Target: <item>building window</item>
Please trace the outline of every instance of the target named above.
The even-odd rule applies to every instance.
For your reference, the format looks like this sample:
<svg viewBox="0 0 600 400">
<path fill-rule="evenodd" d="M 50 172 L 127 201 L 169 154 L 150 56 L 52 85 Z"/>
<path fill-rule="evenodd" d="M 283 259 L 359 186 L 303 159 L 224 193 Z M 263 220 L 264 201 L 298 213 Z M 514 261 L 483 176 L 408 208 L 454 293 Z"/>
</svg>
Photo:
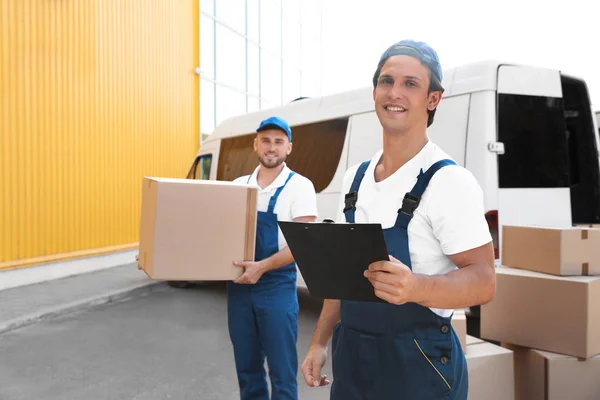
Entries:
<svg viewBox="0 0 600 400">
<path fill-rule="evenodd" d="M 277 57 L 281 57 L 281 17 L 282 11 L 278 3 L 272 0 L 262 1 L 260 5 L 260 45 L 267 49 Z"/>
<path fill-rule="evenodd" d="M 260 102 L 258 98 L 252 96 L 248 96 L 247 101 L 247 111 L 248 113 L 260 110 Z"/>
<path fill-rule="evenodd" d="M 214 1 L 216 0 L 200 0 L 200 10 L 204 13 L 211 15 L 214 15 Z"/>
<path fill-rule="evenodd" d="M 202 135 L 212 133 L 217 125 L 225 119 L 246 113 L 274 107 L 287 103 L 301 96 L 320 96 L 321 33 L 320 28 L 320 0 L 200 0 L 200 40 L 201 96 L 200 125 Z"/>
<path fill-rule="evenodd" d="M 216 56 L 217 64 L 216 79 L 220 82 L 226 82 L 228 85 L 244 91 L 246 90 L 246 52 L 245 39 L 224 26 L 217 24 L 216 37 L 216 43 L 217 49 Z"/>
<path fill-rule="evenodd" d="M 304 96 L 312 97 L 320 94 L 320 85 L 319 74 L 316 68 L 303 68 L 302 71 L 301 87 L 301 91 Z"/>
<path fill-rule="evenodd" d="M 247 56 L 248 67 L 247 65 L 248 86 L 247 90 L 250 94 L 258 96 L 259 95 L 260 81 L 259 51 L 258 46 L 248 42 L 248 58 Z"/>
<path fill-rule="evenodd" d="M 268 101 L 263 98 L 260 101 L 260 109 L 262 110 L 272 108 L 276 106 L 276 104 Z"/>
<path fill-rule="evenodd" d="M 247 29 L 246 34 L 249 40 L 253 41 L 257 43 L 259 42 L 259 0 L 247 0 Z"/>
<path fill-rule="evenodd" d="M 281 77 L 282 63 L 280 58 L 274 56 L 267 51 L 261 48 L 261 98 L 276 104 L 280 104 L 281 100 Z"/>
<path fill-rule="evenodd" d="M 301 91 L 300 70 L 295 66 L 289 63 L 284 61 L 283 73 L 283 77 L 282 82 L 283 82 L 282 93 L 284 103 L 289 102 L 301 96 L 302 92 Z"/>
<path fill-rule="evenodd" d="M 216 3 L 216 8 L 215 12 L 217 20 L 227 26 L 241 34 L 246 34 L 246 4 L 245 0 L 218 0 Z"/>
<path fill-rule="evenodd" d="M 282 23 L 282 57 L 284 61 L 294 65 L 296 68 L 300 68 L 301 50 L 301 29 L 299 15 L 300 8 L 297 5 L 293 8 L 289 7 L 283 8 Z M 290 3 L 290 5 L 294 4 L 298 3 Z"/>
<path fill-rule="evenodd" d="M 201 100 L 200 111 L 200 125 L 201 133 L 206 134 L 212 133 L 215 127 L 215 85 L 211 82 L 203 79 L 200 83 Z"/>
<path fill-rule="evenodd" d="M 244 92 L 233 90 L 225 86 L 218 85 L 216 88 L 216 123 L 219 124 L 227 118 L 243 114 L 246 112 L 246 96 Z"/>
<path fill-rule="evenodd" d="M 214 78 L 214 68 L 215 46 L 214 28 L 215 23 L 214 20 L 201 14 L 200 21 L 200 29 L 201 33 L 200 42 L 200 67 L 203 73 L 203 76 Z"/>
</svg>

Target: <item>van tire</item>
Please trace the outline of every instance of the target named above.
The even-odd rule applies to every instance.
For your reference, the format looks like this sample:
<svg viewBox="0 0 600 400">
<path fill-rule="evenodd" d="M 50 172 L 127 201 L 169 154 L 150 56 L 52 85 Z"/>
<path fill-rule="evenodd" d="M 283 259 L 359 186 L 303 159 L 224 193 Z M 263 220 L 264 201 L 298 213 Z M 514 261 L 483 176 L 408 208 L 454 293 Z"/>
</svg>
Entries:
<svg viewBox="0 0 600 400">
<path fill-rule="evenodd" d="M 181 289 L 190 287 L 191 286 L 191 282 L 185 281 L 167 281 L 167 284 L 172 287 Z"/>
</svg>

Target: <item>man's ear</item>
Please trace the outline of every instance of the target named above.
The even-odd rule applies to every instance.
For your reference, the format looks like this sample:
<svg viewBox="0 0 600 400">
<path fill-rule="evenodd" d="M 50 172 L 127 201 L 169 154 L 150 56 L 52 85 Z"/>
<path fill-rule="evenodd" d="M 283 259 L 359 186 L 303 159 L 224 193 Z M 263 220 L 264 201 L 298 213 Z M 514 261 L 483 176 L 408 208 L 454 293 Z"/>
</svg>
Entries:
<svg viewBox="0 0 600 400">
<path fill-rule="evenodd" d="M 440 91 L 434 91 L 429 93 L 428 98 L 428 111 L 432 111 L 437 108 L 442 98 L 442 92 Z"/>
<path fill-rule="evenodd" d="M 288 157 L 290 155 L 292 151 L 293 144 L 291 141 L 288 145 L 287 153 Z"/>
<path fill-rule="evenodd" d="M 257 150 L 257 138 L 255 138 L 253 142 L 253 146 L 255 153 Z"/>
</svg>

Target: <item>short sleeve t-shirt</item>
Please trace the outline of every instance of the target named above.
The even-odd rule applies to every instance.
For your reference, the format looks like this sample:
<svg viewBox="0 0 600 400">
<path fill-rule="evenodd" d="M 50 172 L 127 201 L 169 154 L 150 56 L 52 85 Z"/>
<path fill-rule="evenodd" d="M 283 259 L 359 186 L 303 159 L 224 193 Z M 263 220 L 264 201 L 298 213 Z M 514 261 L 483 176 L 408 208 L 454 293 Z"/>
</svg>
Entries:
<svg viewBox="0 0 600 400">
<path fill-rule="evenodd" d="M 457 165 L 452 165 L 439 169 L 431 180 L 425 191 L 408 227 L 409 248 L 413 273 L 432 275 L 445 274 L 457 268 L 448 256 L 482 246 L 490 242 L 492 238 L 484 214 L 483 194 L 480 186 L 469 170 Z M 451 158 L 430 140 L 417 155 L 383 181 L 375 182 L 374 170 L 382 155 L 382 149 L 373 156 L 360 186 L 355 214 L 355 223 L 381 223 L 384 229 L 394 226 L 398 212 L 405 194 L 411 190 L 421 169 L 425 171 L 438 160 Z M 355 165 L 348 170 L 344 176 L 337 217 L 338 222 L 346 222 L 343 212 L 345 195 L 349 190 L 359 165 Z M 441 316 L 450 316 L 453 310 L 431 309 Z"/>
<path fill-rule="evenodd" d="M 295 218 L 306 216 L 318 216 L 316 194 L 313 183 L 305 177 L 296 172 L 281 192 L 276 203 L 274 212 L 277 214 L 278 221 L 291 221 Z M 261 190 L 258 185 L 257 176 L 260 166 L 258 166 L 252 174 L 236 178 L 233 182 L 240 183 L 248 183 L 259 187 L 259 192 L 257 202 L 257 210 L 265 213 L 268 209 L 268 205 L 271 198 L 275 193 L 278 188 L 284 185 L 291 171 L 284 162 L 284 167 L 280 173 L 270 185 Z M 287 246 L 286 240 L 279 228 L 278 239 L 279 251 Z"/>
</svg>

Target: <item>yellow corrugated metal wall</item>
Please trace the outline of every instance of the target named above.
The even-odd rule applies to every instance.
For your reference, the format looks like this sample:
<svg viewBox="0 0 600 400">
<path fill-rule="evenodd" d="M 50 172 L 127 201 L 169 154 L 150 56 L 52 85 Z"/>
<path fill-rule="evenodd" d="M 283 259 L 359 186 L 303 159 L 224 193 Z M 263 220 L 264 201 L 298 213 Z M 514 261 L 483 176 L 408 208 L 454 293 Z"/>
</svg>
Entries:
<svg viewBox="0 0 600 400">
<path fill-rule="evenodd" d="M 0 0 L 0 134 L 0 270 L 134 247 L 138 241 L 142 179 L 143 175 L 184 177 L 199 145 L 199 83 L 193 69 L 199 64 L 198 27 L 198 0 Z"/>
</svg>

